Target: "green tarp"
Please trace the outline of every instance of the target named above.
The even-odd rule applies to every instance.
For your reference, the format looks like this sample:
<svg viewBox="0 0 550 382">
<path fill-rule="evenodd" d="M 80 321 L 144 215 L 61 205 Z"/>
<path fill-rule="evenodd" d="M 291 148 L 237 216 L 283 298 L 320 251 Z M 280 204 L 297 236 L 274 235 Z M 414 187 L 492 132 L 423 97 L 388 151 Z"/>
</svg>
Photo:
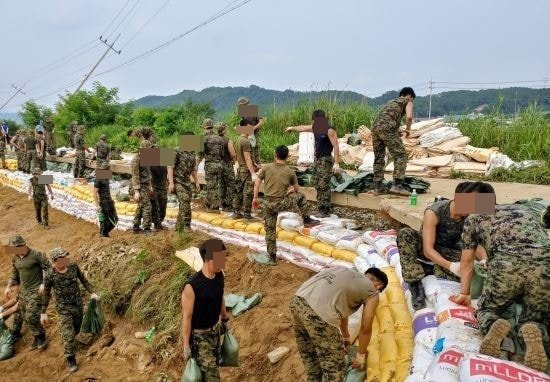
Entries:
<svg viewBox="0 0 550 382">
<path fill-rule="evenodd" d="M 523 204 L 529 208 L 536 216 L 538 220 L 546 229 L 550 229 L 550 200 L 545 200 L 541 198 L 533 198 L 529 200 L 526 199 L 517 201 L 516 204 Z"/>
</svg>

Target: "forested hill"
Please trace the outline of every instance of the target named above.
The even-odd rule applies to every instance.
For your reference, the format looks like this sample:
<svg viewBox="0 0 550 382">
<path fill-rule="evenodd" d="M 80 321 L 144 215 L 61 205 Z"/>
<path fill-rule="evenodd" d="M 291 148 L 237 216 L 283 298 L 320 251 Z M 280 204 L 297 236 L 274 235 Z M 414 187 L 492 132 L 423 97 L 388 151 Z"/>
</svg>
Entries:
<svg viewBox="0 0 550 382">
<path fill-rule="evenodd" d="M 134 101 L 135 106 L 162 107 L 185 103 L 188 100 L 203 103 L 210 103 L 220 116 L 233 108 L 239 96 L 246 96 L 250 98 L 252 104 L 260 105 L 260 109 L 273 106 L 280 107 L 291 106 L 301 101 L 310 99 L 327 98 L 335 99 L 342 103 L 353 102 L 366 102 L 372 105 L 378 106 L 397 96 L 398 91 L 391 91 L 375 98 L 369 98 L 356 92 L 331 90 L 326 91 L 303 92 L 290 90 L 280 91 L 262 88 L 254 85 L 247 87 L 210 87 L 200 91 L 186 90 L 174 95 L 166 96 L 147 96 Z M 550 88 L 545 89 L 517 88 L 510 88 L 481 90 L 475 91 L 467 90 L 449 91 L 432 95 L 432 116 L 468 114 L 477 110 L 486 112 L 496 105 L 500 103 L 502 111 L 507 114 L 513 114 L 517 108 L 523 108 L 536 102 L 543 110 L 550 111 Z M 419 96 L 415 101 L 415 117 L 426 117 L 428 110 L 428 96 Z"/>
</svg>

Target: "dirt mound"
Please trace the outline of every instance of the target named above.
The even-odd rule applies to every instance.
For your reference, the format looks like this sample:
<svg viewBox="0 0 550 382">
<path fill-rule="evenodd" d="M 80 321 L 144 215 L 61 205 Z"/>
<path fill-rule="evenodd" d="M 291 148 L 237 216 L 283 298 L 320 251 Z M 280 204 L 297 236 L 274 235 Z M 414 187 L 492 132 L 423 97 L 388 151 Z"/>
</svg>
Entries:
<svg viewBox="0 0 550 382">
<path fill-rule="evenodd" d="M 29 350 L 32 339 L 24 325 L 24 339 L 18 343 L 14 358 L 0 362 L 0 374 L 3 380 L 34 381 L 72 381 L 95 380 L 122 381 L 178 381 L 183 369 L 182 351 L 179 335 L 180 308 L 172 303 L 178 299 L 189 271 L 173 254 L 175 246 L 192 245 L 205 239 L 205 235 L 196 232 L 185 242 L 175 240 L 173 232 L 165 231 L 150 237 L 124 232 L 113 232 L 111 239 L 99 238 L 97 226 L 50 208 L 50 231 L 35 224 L 33 206 L 23 194 L 0 186 L 0 209 L 3 213 L 0 223 L 0 241 L 5 244 L 9 236 L 16 233 L 22 234 L 32 248 L 45 251 L 57 246 L 65 246 L 104 297 L 104 304 L 114 308 L 107 312 L 115 341 L 109 346 L 102 347 L 99 340 L 89 348 L 84 348 L 77 353 L 79 371 L 68 376 L 52 301 L 48 313 L 52 322 L 47 331 L 50 344 L 47 350 L 40 352 Z M 226 293 L 251 294 L 259 292 L 264 296 L 262 302 L 251 310 L 234 319 L 231 325 L 240 345 L 240 366 L 235 368 L 221 368 L 223 381 L 276 381 L 303 380 L 304 371 L 294 339 L 289 308 L 290 299 L 297 288 L 311 273 L 287 263 L 281 263 L 276 267 L 264 268 L 251 263 L 246 259 L 246 250 L 230 245 L 226 267 Z M 154 325 L 172 327 L 156 334 L 152 345 L 134 337 L 134 332 L 146 330 Z M 0 289 L 4 288 L 11 272 L 11 258 L 2 253 L 0 257 Z M 266 354 L 278 346 L 290 347 L 290 354 L 274 365 L 269 364 Z M 169 323 L 160 322 L 160 316 L 172 316 Z M 157 301 L 160 295 L 167 301 Z M 166 309 L 174 309 L 166 315 Z"/>
</svg>

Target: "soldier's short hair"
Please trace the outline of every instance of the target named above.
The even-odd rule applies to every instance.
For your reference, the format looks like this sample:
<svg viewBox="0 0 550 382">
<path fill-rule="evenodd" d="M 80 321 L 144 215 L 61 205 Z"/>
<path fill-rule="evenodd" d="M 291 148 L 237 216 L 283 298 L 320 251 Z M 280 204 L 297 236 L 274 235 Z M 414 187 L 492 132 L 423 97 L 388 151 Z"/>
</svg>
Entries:
<svg viewBox="0 0 550 382">
<path fill-rule="evenodd" d="M 325 111 L 321 109 L 316 109 L 318 110 L 314 110 L 312 114 L 312 119 L 316 118 L 317 117 L 326 117 Z"/>
<path fill-rule="evenodd" d="M 412 87 L 405 87 L 403 88 L 402 88 L 399 94 L 400 97 L 404 97 L 408 95 L 410 95 L 414 100 L 416 97 L 416 95 Z"/>
<path fill-rule="evenodd" d="M 213 252 L 220 252 L 226 250 L 226 247 L 222 240 L 218 239 L 208 239 L 201 244 L 199 248 L 199 252 L 203 261 L 211 260 L 212 258 Z"/>
<path fill-rule="evenodd" d="M 285 160 L 287 159 L 289 154 L 289 150 L 287 146 L 283 145 L 280 145 L 275 148 L 276 157 L 281 160 Z"/>
</svg>

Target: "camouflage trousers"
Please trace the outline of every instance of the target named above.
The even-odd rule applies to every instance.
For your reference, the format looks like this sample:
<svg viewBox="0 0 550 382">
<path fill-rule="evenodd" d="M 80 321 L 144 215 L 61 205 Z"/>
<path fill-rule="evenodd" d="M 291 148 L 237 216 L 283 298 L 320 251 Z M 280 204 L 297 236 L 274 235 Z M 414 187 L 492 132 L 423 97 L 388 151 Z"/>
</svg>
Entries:
<svg viewBox="0 0 550 382">
<path fill-rule="evenodd" d="M 38 295 L 38 290 L 36 289 L 31 291 L 27 291 L 24 293 L 19 293 L 19 308 L 20 314 L 23 320 L 26 324 L 30 331 L 33 336 L 44 335 L 46 334 L 43 328 L 40 323 L 41 302 L 42 302 L 41 296 Z"/>
<path fill-rule="evenodd" d="M 24 165 L 25 161 L 24 160 L 24 156 L 21 150 L 16 150 L 17 168 L 18 171 L 24 171 L 25 169 Z"/>
<path fill-rule="evenodd" d="M 334 163 L 334 159 L 329 155 L 318 158 L 316 158 L 313 164 L 314 180 L 315 188 L 317 192 L 317 196 L 316 196 L 319 212 L 328 213 L 332 212 L 331 197 L 331 185 L 330 181 L 332 176 L 332 170 Z"/>
<path fill-rule="evenodd" d="M 320 318 L 303 298 L 294 295 L 291 301 L 290 305 L 297 346 L 305 368 L 308 382 L 340 382 L 344 380 L 345 368 L 345 359 L 342 353 L 342 338 L 338 328 L 331 326 Z"/>
<path fill-rule="evenodd" d="M 480 330 L 483 334 L 487 334 L 491 326 L 497 319 L 501 318 L 509 306 L 519 299 L 522 304 L 522 311 L 518 320 L 518 329 L 523 323 L 531 322 L 537 325 L 543 334 L 543 339 L 547 347 L 549 343 L 548 324 L 550 320 L 550 255 L 542 250 L 533 250 L 534 253 L 524 255 L 495 253 L 489 258 L 487 275 L 479 301 L 476 316 L 479 322 Z"/>
<path fill-rule="evenodd" d="M 419 281 L 424 277 L 432 274 L 437 277 L 459 282 L 459 278 L 457 277 L 447 269 L 435 264 L 425 264 L 431 261 L 424 256 L 422 242 L 422 238 L 420 233 L 410 228 L 403 228 L 399 230 L 397 237 L 397 247 L 398 245 L 403 277 L 404 281 L 408 283 Z M 434 248 L 446 259 L 452 262 L 460 262 L 461 251 L 439 247 Z"/>
<path fill-rule="evenodd" d="M 33 197 L 35 212 L 36 219 L 38 223 L 43 223 L 47 225 L 48 223 L 48 201 L 47 196 L 43 196 Z"/>
<path fill-rule="evenodd" d="M 305 195 L 301 193 L 293 193 L 279 199 L 270 199 L 268 198 L 264 199 L 263 210 L 265 223 L 264 224 L 266 233 L 265 238 L 267 246 L 267 251 L 270 257 L 274 260 L 276 260 L 276 228 L 278 213 L 284 211 L 293 211 L 298 210 L 304 219 L 308 214 L 307 207 L 307 201 Z"/>
<path fill-rule="evenodd" d="M 67 133 L 67 147 L 74 148 L 74 133 Z"/>
<path fill-rule="evenodd" d="M 64 353 L 66 357 L 76 355 L 77 345 L 74 337 L 80 332 L 83 316 L 83 305 L 70 305 L 68 306 L 56 306 L 56 310 L 58 317 L 58 322 L 59 330 L 64 346 Z"/>
<path fill-rule="evenodd" d="M 154 197 L 151 198 L 152 210 L 152 218 L 153 222 L 157 225 L 161 224 L 164 220 L 166 215 L 167 201 L 167 187 L 159 187 L 161 188 L 154 187 Z"/>
<path fill-rule="evenodd" d="M 213 209 L 219 209 L 220 203 L 220 185 L 222 170 L 222 165 L 219 161 L 217 162 L 209 161 L 205 163 L 205 173 L 207 193 L 206 202 L 207 207 Z"/>
<path fill-rule="evenodd" d="M 99 205 L 104 216 L 104 221 L 100 223 L 100 235 L 107 236 L 111 230 L 115 227 L 118 222 L 118 217 L 113 199 L 103 200 L 100 195 Z"/>
<path fill-rule="evenodd" d="M 5 169 L 7 168 L 6 160 L 5 156 L 5 152 L 3 151 L 1 151 L 0 154 L 0 159 L 2 168 Z"/>
<path fill-rule="evenodd" d="M 179 203 L 179 208 L 176 225 L 176 230 L 179 231 L 186 227 L 189 227 L 191 223 L 191 210 L 192 190 L 192 186 L 190 182 L 184 184 L 176 183 L 175 188 L 176 195 Z"/>
<path fill-rule="evenodd" d="M 28 150 L 26 154 L 25 161 L 25 169 L 29 172 L 31 172 L 33 168 L 39 167 L 38 160 L 38 158 L 36 150 Z"/>
<path fill-rule="evenodd" d="M 11 332 L 14 334 L 21 334 L 22 327 L 23 323 L 23 318 L 20 309 L 13 314 L 13 319 L 12 328 Z"/>
<path fill-rule="evenodd" d="M 222 168 L 220 182 L 220 190 L 219 199 L 223 208 L 231 208 L 233 203 L 233 199 L 235 191 L 234 189 L 235 185 L 235 175 L 233 166 L 233 162 L 222 162 Z"/>
<path fill-rule="evenodd" d="M 201 332 L 203 333 L 192 332 L 192 342 L 191 346 L 192 350 L 192 355 L 196 360 L 199 367 L 203 375 L 203 382 L 215 382 L 220 381 L 219 367 L 220 355 L 220 342 L 221 330 L 219 325 L 216 325 L 211 331 Z"/>
<path fill-rule="evenodd" d="M 82 178 L 84 174 L 84 170 L 86 166 L 86 160 L 84 151 L 76 151 L 75 161 L 74 163 L 73 174 L 74 178 Z"/>
<path fill-rule="evenodd" d="M 251 213 L 253 194 L 254 190 L 253 189 L 254 186 L 252 180 L 250 172 L 246 166 L 240 166 L 237 171 L 236 179 L 235 184 L 235 194 L 233 202 L 233 208 L 235 213 L 239 213 L 242 211 L 244 215 L 250 215 Z"/>
<path fill-rule="evenodd" d="M 133 228 L 135 229 L 140 227 L 140 223 L 143 223 L 142 228 L 145 229 L 150 229 L 152 221 L 152 211 L 151 198 L 149 192 L 148 185 L 146 184 L 140 186 L 140 198 L 133 221 Z"/>
<path fill-rule="evenodd" d="M 56 147 L 55 136 L 53 132 L 47 132 L 46 135 L 46 142 L 47 152 L 51 155 L 55 155 L 56 153 Z"/>
<path fill-rule="evenodd" d="M 394 181 L 403 181 L 405 177 L 405 173 L 408 159 L 405 147 L 397 131 L 382 130 L 372 129 L 372 138 L 373 150 L 375 158 L 373 163 L 374 181 L 377 182 L 382 182 L 384 178 L 386 147 L 394 161 L 394 168 L 393 177 Z"/>
<path fill-rule="evenodd" d="M 43 171 L 47 170 L 47 165 L 46 161 L 45 156 L 43 157 L 37 157 L 37 163 L 39 168 Z"/>
</svg>

